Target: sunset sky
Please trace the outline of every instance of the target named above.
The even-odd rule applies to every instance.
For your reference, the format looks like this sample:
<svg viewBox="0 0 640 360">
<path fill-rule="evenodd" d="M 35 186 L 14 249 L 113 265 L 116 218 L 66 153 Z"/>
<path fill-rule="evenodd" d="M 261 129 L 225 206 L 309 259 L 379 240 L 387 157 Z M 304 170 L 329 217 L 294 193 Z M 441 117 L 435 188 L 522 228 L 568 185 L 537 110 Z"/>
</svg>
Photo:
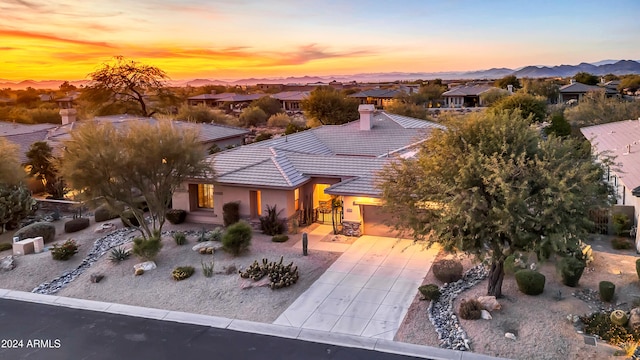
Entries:
<svg viewBox="0 0 640 360">
<path fill-rule="evenodd" d="M 413 0 L 375 1 L 345 0 L 334 1 L 306 0 L 0 0 L 0 79 L 17 80 L 82 79 L 116 54 L 163 68 L 172 79 L 200 78 L 227 79 L 313 75 L 335 75 L 378 72 L 428 72 L 474 70 L 501 67 L 515 68 L 527 65 L 557 65 L 613 59 L 640 60 L 640 0 L 597 1 L 585 0 L 576 1 L 516 0 L 499 1 L 481 0 Z"/>
</svg>

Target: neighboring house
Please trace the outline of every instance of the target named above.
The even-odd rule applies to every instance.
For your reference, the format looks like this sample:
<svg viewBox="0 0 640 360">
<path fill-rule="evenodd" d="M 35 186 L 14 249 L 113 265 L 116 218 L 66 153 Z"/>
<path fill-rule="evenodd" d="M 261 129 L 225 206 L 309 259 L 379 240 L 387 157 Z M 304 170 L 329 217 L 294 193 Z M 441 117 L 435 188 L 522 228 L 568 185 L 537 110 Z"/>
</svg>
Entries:
<svg viewBox="0 0 640 360">
<path fill-rule="evenodd" d="M 0 106 L 11 105 L 15 104 L 15 100 L 14 100 L 10 98 L 4 98 L 0 97 Z"/>
<path fill-rule="evenodd" d="M 301 104 L 302 100 L 308 97 L 310 93 L 309 91 L 284 91 L 286 92 L 281 92 L 271 95 L 270 96 L 280 101 L 282 109 L 287 112 L 296 112 L 301 111 Z"/>
<path fill-rule="evenodd" d="M 608 168 L 607 180 L 616 188 L 617 205 L 633 207 L 634 211 L 633 217 L 635 225 L 639 224 L 640 208 L 640 119 L 615 122 L 581 128 L 581 132 L 591 143 L 596 152 L 615 157 L 614 161 L 615 165 Z M 640 234 L 636 234 L 636 244 L 640 246 Z"/>
<path fill-rule="evenodd" d="M 494 88 L 494 87 L 487 85 L 465 85 L 463 86 L 456 87 L 443 93 L 442 95 L 446 107 L 452 108 L 471 107 L 482 107 L 484 104 L 480 95 Z"/>
<path fill-rule="evenodd" d="M 49 131 L 58 126 L 54 124 L 25 124 L 6 122 L 0 121 L 0 136 L 9 141 L 19 146 L 19 159 L 22 164 L 26 163 L 27 159 L 26 154 L 33 143 L 40 141 L 46 141 Z"/>
<path fill-rule="evenodd" d="M 359 102 L 359 104 L 373 104 L 377 108 L 381 109 L 387 106 L 392 103 L 395 98 L 407 93 L 401 90 L 395 89 L 370 89 L 349 95 L 349 97 L 356 98 Z"/>
<path fill-rule="evenodd" d="M 376 173 L 395 156 L 410 156 L 416 153 L 413 146 L 425 140 L 431 130 L 445 128 L 441 125 L 427 121 L 374 111 L 374 105 L 360 105 L 360 120 L 341 125 L 328 125 L 236 148 L 210 156 L 217 177 L 195 179 L 183 184 L 173 197 L 173 207 L 187 210 L 190 221 L 217 224 L 223 224 L 222 208 L 225 203 L 239 202 L 241 217 L 255 223 L 269 205 L 283 211 L 279 216 L 292 220 L 306 216 L 316 221 L 331 223 L 330 213 L 332 198 L 341 200 L 342 226 L 343 233 L 350 236 L 358 236 L 362 234 L 393 235 L 386 223 L 387 218 L 380 208 L 380 194 L 375 185 Z"/>
<path fill-rule="evenodd" d="M 572 83 L 560 87 L 559 92 L 559 96 L 558 100 L 560 104 L 570 101 L 574 101 L 578 102 L 582 100 L 585 95 L 590 92 L 600 92 L 604 91 L 607 97 L 615 96 L 617 94 L 617 90 L 609 87 L 603 87 L 583 84 L 572 80 Z"/>
<path fill-rule="evenodd" d="M 221 108 L 232 110 L 234 110 L 247 105 L 253 101 L 265 96 L 265 94 L 247 94 L 225 93 L 219 94 L 205 94 L 194 96 L 188 98 L 188 105 L 192 106 L 196 106 L 200 104 L 203 104 L 210 107 Z"/>
</svg>

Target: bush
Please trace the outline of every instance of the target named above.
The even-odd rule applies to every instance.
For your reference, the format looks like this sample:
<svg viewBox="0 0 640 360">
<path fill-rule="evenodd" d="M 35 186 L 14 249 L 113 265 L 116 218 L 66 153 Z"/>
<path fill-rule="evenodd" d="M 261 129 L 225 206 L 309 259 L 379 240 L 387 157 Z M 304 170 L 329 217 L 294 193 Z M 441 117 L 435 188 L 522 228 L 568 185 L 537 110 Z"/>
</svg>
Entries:
<svg viewBox="0 0 640 360">
<path fill-rule="evenodd" d="M 95 222 L 101 222 L 113 219 L 120 217 L 119 216 L 117 212 L 112 210 L 107 206 L 106 205 L 102 205 L 97 208 L 96 208 L 94 212 L 94 216 Z"/>
<path fill-rule="evenodd" d="M 267 125 L 270 127 L 286 128 L 291 122 L 291 119 L 287 114 L 283 113 L 278 113 L 280 114 L 275 114 L 270 117 L 267 122 Z"/>
<path fill-rule="evenodd" d="M 14 237 L 17 237 L 21 240 L 38 237 L 43 237 L 44 243 L 48 243 L 54 241 L 55 235 L 56 230 L 54 225 L 50 223 L 46 222 L 37 222 L 32 224 L 31 224 L 24 227 L 15 232 Z"/>
<path fill-rule="evenodd" d="M 60 260 L 65 261 L 69 259 L 78 252 L 78 245 L 74 239 L 70 239 L 66 241 L 61 245 L 55 244 L 52 246 L 51 253 L 53 260 Z"/>
<path fill-rule="evenodd" d="M 10 243 L 0 243 L 0 251 L 5 251 L 11 249 L 12 249 L 12 244 Z"/>
<path fill-rule="evenodd" d="M 469 320 L 476 320 L 481 318 L 481 310 L 483 310 L 482 304 L 478 301 L 474 299 L 469 300 L 464 300 L 460 303 L 459 310 L 459 315 L 462 319 Z"/>
<path fill-rule="evenodd" d="M 256 126 L 264 123 L 267 121 L 268 117 L 267 113 L 258 107 L 252 106 L 244 109 L 241 114 L 239 118 L 241 125 L 247 127 L 252 126 Z"/>
<path fill-rule="evenodd" d="M 218 227 L 217 227 L 212 230 L 206 233 L 206 240 L 209 241 L 214 241 L 218 242 L 222 240 L 223 232 L 222 228 Z"/>
<path fill-rule="evenodd" d="M 614 233 L 618 236 L 622 236 L 626 234 L 628 235 L 631 227 L 631 221 L 627 215 L 623 213 L 616 213 L 612 215 L 612 220 Z"/>
<path fill-rule="evenodd" d="M 529 295 L 538 295 L 542 293 L 544 289 L 546 279 L 544 275 L 532 270 L 524 269 L 525 270 L 520 270 L 515 273 L 515 277 L 518 288 L 522 293 Z"/>
<path fill-rule="evenodd" d="M 419 287 L 418 289 L 419 291 L 423 296 L 426 300 L 434 301 L 438 300 L 441 294 L 439 287 L 435 284 L 427 284 L 429 285 L 424 285 Z"/>
<path fill-rule="evenodd" d="M 611 320 L 611 312 L 601 312 L 599 313 L 595 313 L 588 316 L 584 316 L 580 318 L 584 325 L 584 330 L 586 334 L 597 335 L 611 344 L 617 346 L 621 344 L 633 341 L 636 341 L 640 339 L 640 332 L 626 329 L 624 326 L 614 324 Z"/>
<path fill-rule="evenodd" d="M 239 206 L 240 206 L 239 202 L 231 202 L 223 204 L 223 223 L 225 227 L 227 227 L 238 222 L 240 219 L 239 210 Z"/>
<path fill-rule="evenodd" d="M 133 226 L 135 227 L 139 227 L 140 225 L 139 221 L 131 210 L 126 210 L 120 215 L 121 219 L 124 226 L 129 227 Z"/>
<path fill-rule="evenodd" d="M 280 243 L 285 242 L 289 240 L 289 238 L 287 235 L 279 234 L 281 235 L 276 235 L 271 238 L 272 242 L 275 242 Z"/>
<path fill-rule="evenodd" d="M 264 234 L 272 236 L 282 234 L 286 231 L 286 220 L 279 217 L 282 211 L 283 210 L 278 211 L 275 204 L 272 208 L 267 204 L 267 215 L 260 217 L 261 230 Z"/>
<path fill-rule="evenodd" d="M 612 248 L 618 250 L 627 250 L 633 248 L 632 244 L 629 240 L 624 238 L 619 237 L 617 238 L 613 238 L 611 241 Z"/>
<path fill-rule="evenodd" d="M 172 272 L 172 276 L 174 280 L 178 281 L 186 279 L 193 275 L 195 271 L 194 267 L 190 266 L 183 266 L 175 268 Z"/>
<path fill-rule="evenodd" d="M 527 269 L 527 265 L 526 263 L 527 259 L 522 256 L 522 255 L 518 253 L 516 254 L 512 254 L 507 256 L 504 262 L 504 270 L 505 274 L 514 274 L 520 270 Z"/>
<path fill-rule="evenodd" d="M 154 260 L 157 255 L 162 247 L 161 238 L 158 236 L 153 236 L 147 239 L 138 237 L 133 239 L 133 254 L 146 261 L 150 261 Z"/>
<path fill-rule="evenodd" d="M 132 254 L 127 250 L 126 250 L 122 247 L 117 247 L 119 248 L 114 248 L 110 250 L 109 260 L 114 263 L 118 263 L 127 259 Z"/>
<path fill-rule="evenodd" d="M 586 265 L 585 265 L 584 261 L 578 259 L 572 256 L 567 257 L 563 257 L 558 263 L 557 267 L 562 279 L 562 283 L 567 286 L 576 287 L 583 272 Z"/>
<path fill-rule="evenodd" d="M 175 241 L 177 245 L 183 245 L 187 243 L 186 235 L 182 232 L 177 232 L 173 234 L 173 238 Z"/>
<path fill-rule="evenodd" d="M 640 279 L 640 259 L 637 259 L 636 262 L 636 273 L 639 279 Z"/>
<path fill-rule="evenodd" d="M 214 261 L 209 262 L 211 263 L 206 263 L 202 260 L 201 259 L 201 263 L 203 274 L 206 277 L 212 277 L 214 272 L 213 273 L 214 267 Z"/>
<path fill-rule="evenodd" d="M 613 299 L 615 291 L 615 286 L 616 285 L 611 282 L 607 281 L 601 281 L 599 284 L 599 291 L 600 299 L 604 302 L 611 302 Z"/>
<path fill-rule="evenodd" d="M 247 223 L 243 221 L 240 221 L 228 227 L 226 233 L 223 235 L 222 240 L 223 249 L 231 253 L 235 256 L 238 255 L 249 247 L 251 243 L 252 234 L 252 230 L 251 226 Z"/>
<path fill-rule="evenodd" d="M 75 232 L 80 231 L 89 227 L 91 221 L 87 218 L 76 218 L 65 222 L 64 227 L 66 233 L 71 233 Z"/>
<path fill-rule="evenodd" d="M 171 209 L 167 211 L 166 215 L 166 219 L 172 224 L 180 224 L 184 222 L 186 218 L 187 213 L 185 210 L 179 209 Z"/>
<path fill-rule="evenodd" d="M 445 283 L 449 283 L 457 281 L 461 279 L 463 275 L 463 267 L 460 261 L 451 259 L 443 259 L 435 262 L 432 267 L 433 272 L 436 278 L 440 281 Z"/>
</svg>

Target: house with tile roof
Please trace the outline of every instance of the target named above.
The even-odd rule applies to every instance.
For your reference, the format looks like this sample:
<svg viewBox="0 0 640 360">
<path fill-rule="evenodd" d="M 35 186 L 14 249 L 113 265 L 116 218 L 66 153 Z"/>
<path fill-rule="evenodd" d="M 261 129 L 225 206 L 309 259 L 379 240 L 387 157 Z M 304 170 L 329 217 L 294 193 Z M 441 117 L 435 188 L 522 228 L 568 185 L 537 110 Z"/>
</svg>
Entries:
<svg viewBox="0 0 640 360">
<path fill-rule="evenodd" d="M 480 95 L 494 88 L 496 88 L 488 85 L 463 85 L 451 89 L 443 93 L 442 95 L 446 107 L 451 108 L 474 107 L 480 107 L 484 105 Z"/>
<path fill-rule="evenodd" d="M 193 106 L 203 104 L 210 107 L 220 108 L 235 109 L 246 106 L 253 101 L 265 96 L 265 94 L 247 94 L 225 93 L 217 94 L 213 93 L 211 94 L 203 94 L 190 97 L 187 100 L 188 105 Z"/>
<path fill-rule="evenodd" d="M 608 170 L 607 179 L 614 187 L 616 191 L 618 205 L 634 207 L 634 222 L 638 227 L 640 212 L 640 119 L 615 122 L 586 127 L 580 129 L 583 134 L 591 143 L 596 153 L 600 153 L 614 157 L 615 166 L 611 166 Z M 640 234 L 636 234 L 636 244 L 640 246 Z"/>
<path fill-rule="evenodd" d="M 564 103 L 568 101 L 581 101 L 586 94 L 590 92 L 604 92 L 607 97 L 611 97 L 617 95 L 617 90 L 613 88 L 605 86 L 586 85 L 572 80 L 572 83 L 560 87 L 559 92 L 559 96 L 558 100 L 560 104 Z"/>
<path fill-rule="evenodd" d="M 397 98 L 402 95 L 408 93 L 400 89 L 383 89 L 377 88 L 363 91 L 349 95 L 349 97 L 356 98 L 360 104 L 372 104 L 376 106 L 376 108 L 382 109 L 390 104 Z"/>
<path fill-rule="evenodd" d="M 357 236 L 362 234 L 391 235 L 390 229 L 385 223 L 386 217 L 380 209 L 380 194 L 376 186 L 376 173 L 395 157 L 409 154 L 435 129 L 445 129 L 441 124 L 377 111 L 371 104 L 359 106 L 360 119 L 343 125 L 327 125 L 217 153 L 208 157 L 216 176 L 207 176 L 186 182 L 173 196 L 173 207 L 187 210 L 189 221 L 218 224 L 223 224 L 222 207 L 227 202 L 239 202 L 241 218 L 254 222 L 265 213 L 267 206 L 275 206 L 282 211 L 281 216 L 290 219 L 299 219 L 331 223 L 331 202 L 341 204 L 339 222 L 342 226 L 344 235 Z"/>
<path fill-rule="evenodd" d="M 302 100 L 308 98 L 310 94 L 310 91 L 284 91 L 275 94 L 269 95 L 272 97 L 280 101 L 282 109 L 286 112 L 297 112 L 302 111 L 301 104 Z"/>
</svg>

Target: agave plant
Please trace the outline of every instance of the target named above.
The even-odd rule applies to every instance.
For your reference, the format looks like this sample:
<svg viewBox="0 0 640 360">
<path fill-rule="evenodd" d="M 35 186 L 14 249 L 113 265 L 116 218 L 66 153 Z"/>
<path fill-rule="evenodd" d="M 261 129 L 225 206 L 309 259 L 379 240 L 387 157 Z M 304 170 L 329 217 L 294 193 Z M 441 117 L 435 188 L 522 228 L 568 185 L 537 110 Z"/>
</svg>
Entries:
<svg viewBox="0 0 640 360">
<path fill-rule="evenodd" d="M 127 259 L 131 254 L 130 252 L 122 247 L 117 247 L 119 248 L 114 248 L 110 251 L 109 260 L 114 263 L 118 263 Z"/>
</svg>

